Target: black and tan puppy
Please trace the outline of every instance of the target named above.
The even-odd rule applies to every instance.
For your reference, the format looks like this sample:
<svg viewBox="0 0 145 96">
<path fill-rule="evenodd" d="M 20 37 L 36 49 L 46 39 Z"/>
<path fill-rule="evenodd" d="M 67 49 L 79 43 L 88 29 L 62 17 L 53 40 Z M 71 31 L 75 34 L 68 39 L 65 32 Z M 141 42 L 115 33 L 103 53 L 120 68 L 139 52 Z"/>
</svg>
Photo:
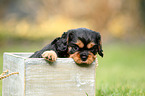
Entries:
<svg viewBox="0 0 145 96">
<path fill-rule="evenodd" d="M 51 42 L 51 43 L 46 46 L 41 50 L 40 51 L 36 51 L 30 58 L 44 58 L 49 61 L 54 62 L 57 58 L 58 57 L 62 58 L 67 57 L 73 58 L 76 63 L 79 64 L 90 64 L 95 60 L 97 52 L 100 56 L 104 57 L 102 51 L 103 53 L 101 42 L 101 35 L 97 32 L 93 31 L 89 29 L 83 28 L 79 28 L 77 29 L 73 29 L 66 32 L 64 32 L 62 36 L 57 38 Z"/>
</svg>

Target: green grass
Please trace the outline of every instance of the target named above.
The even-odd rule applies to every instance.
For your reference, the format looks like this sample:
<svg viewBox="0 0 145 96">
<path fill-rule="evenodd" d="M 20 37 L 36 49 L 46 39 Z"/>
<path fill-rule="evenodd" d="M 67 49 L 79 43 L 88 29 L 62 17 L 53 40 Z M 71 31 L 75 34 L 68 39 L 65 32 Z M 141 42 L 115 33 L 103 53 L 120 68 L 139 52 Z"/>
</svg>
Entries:
<svg viewBox="0 0 145 96">
<path fill-rule="evenodd" d="M 96 73 L 97 77 L 96 75 L 96 96 L 144 96 L 145 94 L 145 74 L 144 76 L 145 70 L 145 46 L 141 45 L 125 45 L 120 44 L 118 45 L 111 45 L 107 47 L 105 47 L 104 52 L 104 58 L 99 58 L 99 66 Z"/>
<path fill-rule="evenodd" d="M 102 58 L 98 56 L 99 61 L 99 65 L 96 74 L 96 96 L 144 96 L 145 94 L 145 51 L 145 45 L 129 45 L 123 44 L 119 43 L 121 44 L 117 44 L 107 45 L 103 46 L 104 52 L 104 57 Z M 16 46 L 10 46 L 4 47 L 0 49 L 0 73 L 2 73 L 2 58 L 3 52 L 22 52 L 35 51 L 43 47 L 40 45 L 28 45 L 30 46 L 24 45 L 17 46 L 19 45 Z M 1 82 L 0 80 L 0 91 L 1 89 Z M 0 92 L 0 96 L 1 96 L 1 90 Z"/>
</svg>

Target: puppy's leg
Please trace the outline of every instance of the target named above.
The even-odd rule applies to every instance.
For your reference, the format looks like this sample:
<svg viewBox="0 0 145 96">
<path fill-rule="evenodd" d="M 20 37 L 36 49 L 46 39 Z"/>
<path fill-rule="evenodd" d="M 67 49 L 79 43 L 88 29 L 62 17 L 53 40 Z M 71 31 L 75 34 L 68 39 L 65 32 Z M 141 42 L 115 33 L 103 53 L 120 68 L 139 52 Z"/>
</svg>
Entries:
<svg viewBox="0 0 145 96">
<path fill-rule="evenodd" d="M 57 53 L 56 55 L 55 51 L 51 50 L 49 51 L 45 51 L 42 55 L 42 57 L 51 62 L 52 62 L 56 61 L 57 57 Z"/>
</svg>

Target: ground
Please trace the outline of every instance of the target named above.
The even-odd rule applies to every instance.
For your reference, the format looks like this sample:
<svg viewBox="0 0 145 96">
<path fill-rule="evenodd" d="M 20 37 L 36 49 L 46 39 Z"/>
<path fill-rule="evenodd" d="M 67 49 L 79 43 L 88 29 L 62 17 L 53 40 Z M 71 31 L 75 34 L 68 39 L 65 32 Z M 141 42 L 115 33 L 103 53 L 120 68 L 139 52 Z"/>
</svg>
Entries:
<svg viewBox="0 0 145 96">
<path fill-rule="evenodd" d="M 103 45 L 104 53 L 104 57 L 102 58 L 98 56 L 99 65 L 97 70 L 96 73 L 96 96 L 144 96 L 145 94 L 145 74 L 144 76 L 145 70 L 144 71 L 145 65 L 144 66 L 145 61 L 145 45 L 138 45 L 134 44 L 128 45 L 130 44 L 124 44 L 121 43 L 117 44 L 110 44 L 112 45 L 105 44 Z M 26 44 L 24 45 L 20 45 L 12 46 L 14 45 L 9 46 L 1 47 L 0 52 L 0 73 L 2 73 L 3 52 L 33 52 L 43 47 L 39 45 L 31 45 L 27 46 Z M 2 91 L 1 93 L 2 87 L 2 83 L 0 80 L 0 96 L 2 95 Z"/>
</svg>

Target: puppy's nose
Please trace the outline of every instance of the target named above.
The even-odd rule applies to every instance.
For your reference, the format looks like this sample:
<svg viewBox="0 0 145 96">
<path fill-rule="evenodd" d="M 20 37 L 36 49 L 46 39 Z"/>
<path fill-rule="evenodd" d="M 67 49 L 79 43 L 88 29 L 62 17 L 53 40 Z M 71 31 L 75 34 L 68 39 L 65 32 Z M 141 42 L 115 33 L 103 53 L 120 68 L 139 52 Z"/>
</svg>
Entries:
<svg viewBox="0 0 145 96">
<path fill-rule="evenodd" d="M 87 55 L 81 55 L 81 57 L 82 61 L 86 61 L 88 57 Z"/>
</svg>

